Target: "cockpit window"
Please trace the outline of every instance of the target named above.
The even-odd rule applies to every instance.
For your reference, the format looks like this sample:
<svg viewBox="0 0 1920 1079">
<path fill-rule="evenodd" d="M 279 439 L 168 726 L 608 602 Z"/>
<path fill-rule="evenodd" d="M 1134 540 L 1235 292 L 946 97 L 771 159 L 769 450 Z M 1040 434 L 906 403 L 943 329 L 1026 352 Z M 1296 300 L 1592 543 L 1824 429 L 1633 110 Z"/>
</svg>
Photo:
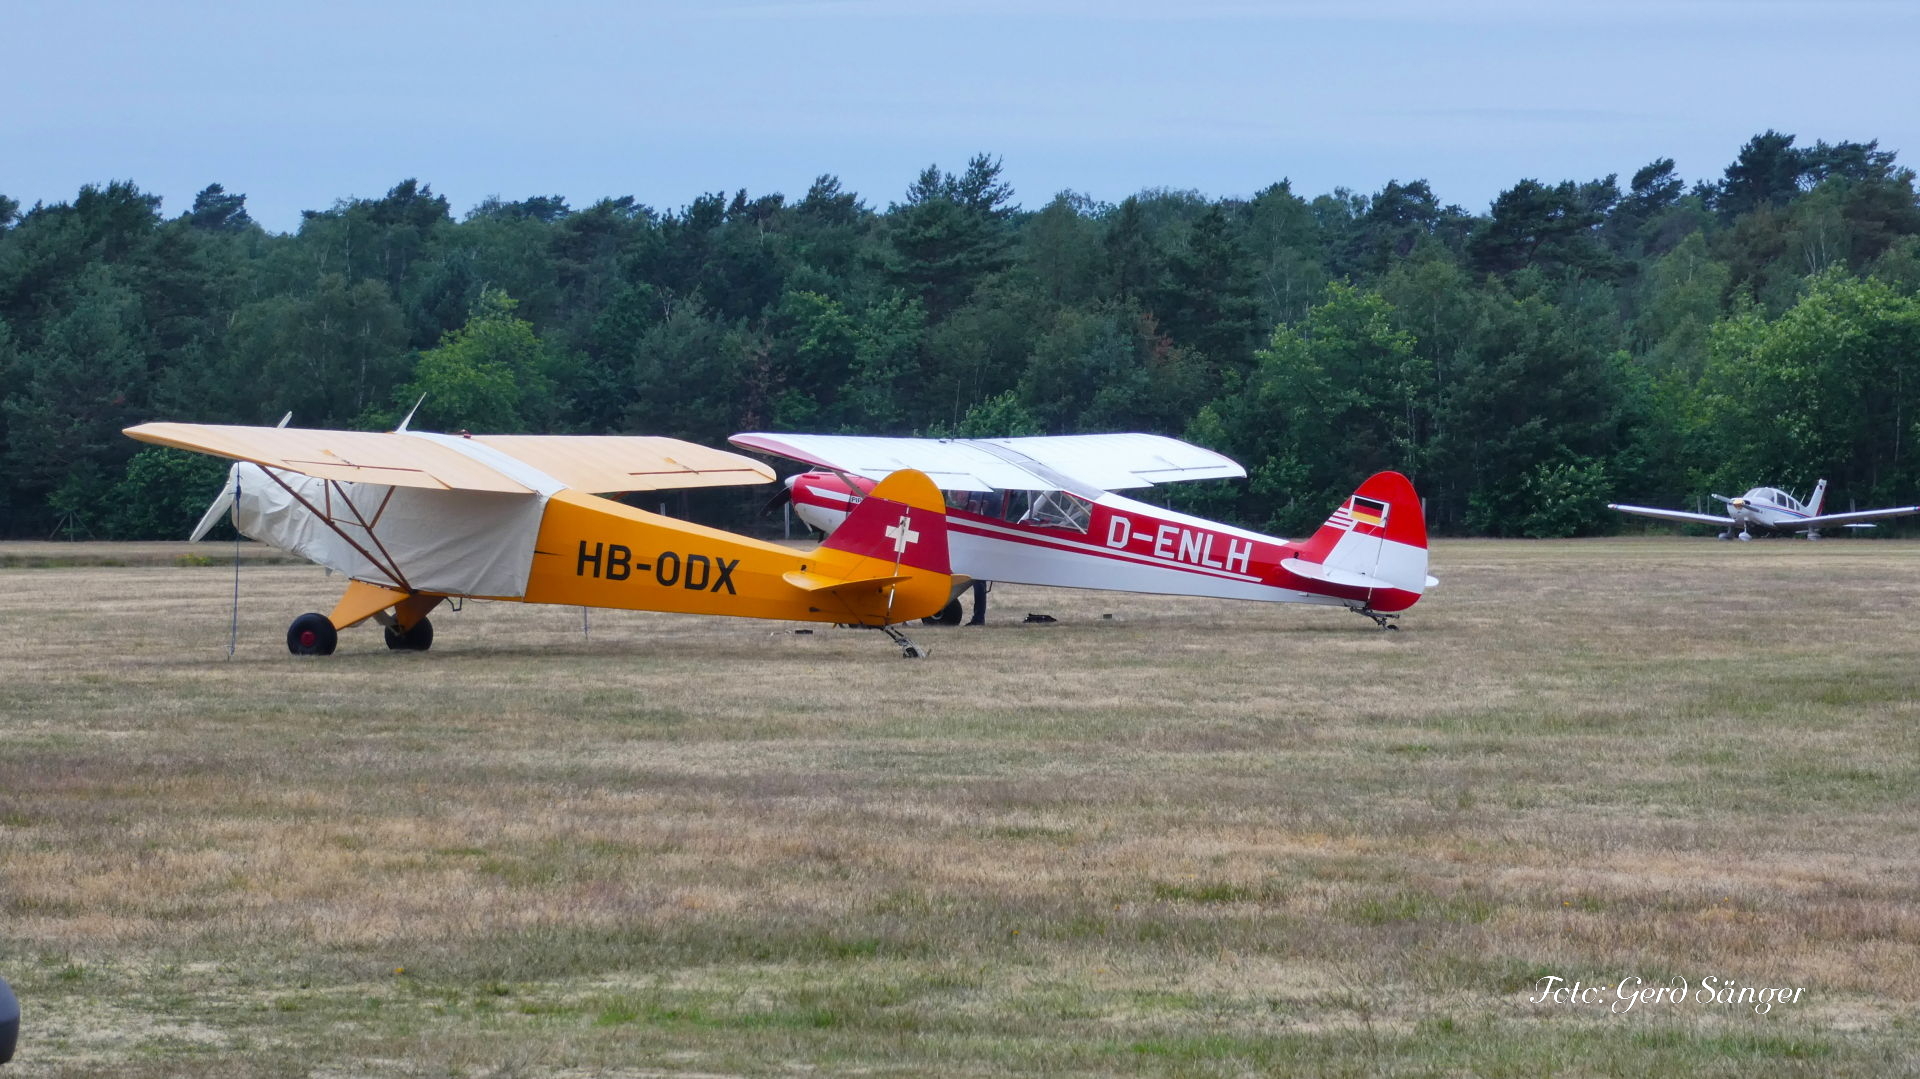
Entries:
<svg viewBox="0 0 1920 1079">
<path fill-rule="evenodd" d="M 1031 505 L 1019 523 L 1086 532 L 1090 526 L 1091 514 L 1091 502 L 1068 492 L 1055 490 L 1034 493 Z"/>
<path fill-rule="evenodd" d="M 998 519 L 1001 515 L 1004 496 L 1000 491 L 953 491 L 947 493 L 947 503 L 949 507 L 989 518 Z"/>
<path fill-rule="evenodd" d="M 1031 508 L 1033 493 L 1025 490 L 1008 490 L 1003 493 L 1003 519 L 1012 523 L 1024 523 Z"/>
</svg>

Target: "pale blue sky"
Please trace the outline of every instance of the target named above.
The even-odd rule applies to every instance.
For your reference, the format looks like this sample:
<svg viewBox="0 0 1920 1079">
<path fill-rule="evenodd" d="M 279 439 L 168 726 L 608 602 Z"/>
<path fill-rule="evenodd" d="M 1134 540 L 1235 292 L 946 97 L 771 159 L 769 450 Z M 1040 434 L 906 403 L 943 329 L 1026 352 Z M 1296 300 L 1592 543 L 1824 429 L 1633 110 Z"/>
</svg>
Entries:
<svg viewBox="0 0 1920 1079">
<path fill-rule="evenodd" d="M 1308 197 L 1341 186 L 1372 193 L 1389 180 L 1428 179 L 1443 200 L 1477 211 L 1520 178 L 1589 180 L 1671 155 L 1688 181 L 1717 178 L 1747 138 L 1771 126 L 1810 142 L 1875 139 L 1920 166 L 1920 4 L 1909 0 L 1356 0 L 1352 3 L 1094 0 L 658 2 L 278 3 L 0 0 L 0 192 L 29 204 L 71 199 L 82 183 L 132 178 L 176 215 L 207 182 L 245 193 L 253 216 L 277 231 L 344 196 L 376 196 L 410 175 L 449 197 L 458 216 L 487 196 L 564 195 L 576 208 L 613 194 L 672 210 L 707 190 L 803 193 L 814 176 L 829 171 L 878 209 L 895 200 L 927 163 L 955 170 L 980 150 L 1001 156 L 1020 204 L 1036 208 L 1064 187 L 1113 202 L 1145 187 L 1193 188 L 1210 197 L 1248 195 L 1286 176 Z"/>
</svg>

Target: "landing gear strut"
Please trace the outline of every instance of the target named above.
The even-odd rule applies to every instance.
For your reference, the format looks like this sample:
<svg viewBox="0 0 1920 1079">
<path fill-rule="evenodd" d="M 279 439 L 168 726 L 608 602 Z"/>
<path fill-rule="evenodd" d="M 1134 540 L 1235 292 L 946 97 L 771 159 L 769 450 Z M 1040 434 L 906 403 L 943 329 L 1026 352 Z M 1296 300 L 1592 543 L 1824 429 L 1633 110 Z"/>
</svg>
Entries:
<svg viewBox="0 0 1920 1079">
<path fill-rule="evenodd" d="M 1380 612 L 1368 607 L 1354 607 L 1349 609 L 1356 613 L 1371 618 L 1380 629 L 1390 631 L 1397 631 L 1401 628 L 1391 621 L 1399 618 L 1401 614 Z"/>
<path fill-rule="evenodd" d="M 880 627 L 901 649 L 903 658 L 925 658 L 926 652 L 913 642 L 901 631 L 897 627 L 890 625 Z"/>
</svg>

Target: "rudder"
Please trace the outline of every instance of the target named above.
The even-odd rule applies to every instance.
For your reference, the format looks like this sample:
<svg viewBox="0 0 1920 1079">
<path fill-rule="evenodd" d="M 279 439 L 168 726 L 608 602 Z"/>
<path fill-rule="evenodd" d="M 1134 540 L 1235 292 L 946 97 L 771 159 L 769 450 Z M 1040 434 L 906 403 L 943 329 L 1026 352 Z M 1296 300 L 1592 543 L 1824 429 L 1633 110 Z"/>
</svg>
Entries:
<svg viewBox="0 0 1920 1079">
<path fill-rule="evenodd" d="M 1338 507 L 1302 547 L 1297 557 L 1303 562 L 1321 565 L 1341 579 L 1355 582 L 1365 579 L 1376 591 L 1371 604 L 1382 611 L 1409 607 L 1431 584 L 1427 574 L 1428 542 L 1421 502 L 1410 480 L 1400 473 L 1388 471 L 1370 477 Z"/>
<path fill-rule="evenodd" d="M 848 581 L 859 592 L 870 586 L 886 592 L 885 620 L 889 622 L 902 622 L 930 616 L 946 605 L 954 589 L 948 548 L 945 503 L 940 491 L 927 476 L 915 470 L 900 470 L 883 479 L 852 510 L 815 552 L 818 571 Z"/>
</svg>

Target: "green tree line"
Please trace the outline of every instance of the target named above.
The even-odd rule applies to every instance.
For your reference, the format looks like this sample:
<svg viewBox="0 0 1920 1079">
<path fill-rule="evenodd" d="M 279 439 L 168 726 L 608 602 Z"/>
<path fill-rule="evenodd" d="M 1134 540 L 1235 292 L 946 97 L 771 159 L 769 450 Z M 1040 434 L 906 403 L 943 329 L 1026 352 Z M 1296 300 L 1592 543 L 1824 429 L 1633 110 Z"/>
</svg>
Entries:
<svg viewBox="0 0 1920 1079">
<path fill-rule="evenodd" d="M 1143 429 L 1188 438 L 1241 460 L 1250 480 L 1167 489 L 1184 507 L 1288 534 L 1309 528 L 1370 471 L 1394 467 L 1414 477 L 1438 532 L 1556 537 L 1629 527 L 1602 508 L 1610 497 L 1690 507 L 1706 491 L 1831 479 L 1837 497 L 1871 505 L 1920 497 L 1920 286 L 1920 206 L 1911 172 L 1873 142 L 1804 145 L 1771 130 L 1749 140 L 1720 177 L 1686 182 L 1665 158 L 1619 180 L 1518 181 L 1479 215 L 1442 202 L 1424 180 L 1304 198 L 1283 181 L 1241 200 L 1156 188 L 1109 205 L 1068 191 L 1024 209 L 987 154 L 952 172 L 930 166 L 882 208 L 823 175 L 800 197 L 713 193 L 666 211 L 620 196 L 575 209 L 562 197 L 489 198 L 457 218 L 447 200 L 416 180 L 306 214 L 294 233 L 268 233 L 249 218 L 243 196 L 211 184 L 177 217 L 130 181 L 83 187 L 73 201 L 27 208 L 0 194 L 0 535 L 180 536 L 217 487 L 223 463 L 131 443 L 120 428 L 153 419 L 326 427 L 389 428 L 420 398 L 419 429 L 668 434 L 717 445 L 738 429 L 989 435 Z"/>
</svg>

